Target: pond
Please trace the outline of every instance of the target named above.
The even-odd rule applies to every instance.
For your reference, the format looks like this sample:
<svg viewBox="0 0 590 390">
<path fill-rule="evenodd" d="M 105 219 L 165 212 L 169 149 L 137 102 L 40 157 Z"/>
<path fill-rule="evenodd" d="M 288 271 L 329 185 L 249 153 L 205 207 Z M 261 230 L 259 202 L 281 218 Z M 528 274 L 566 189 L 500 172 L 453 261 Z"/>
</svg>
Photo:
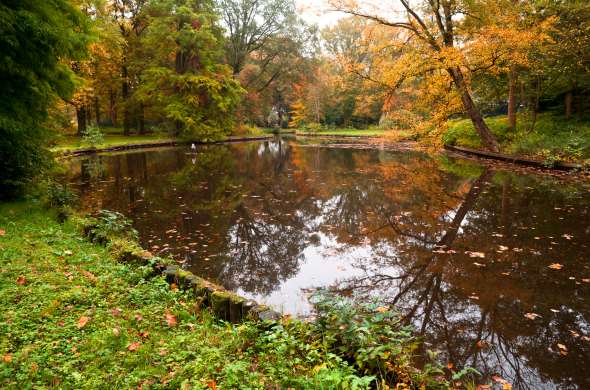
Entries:
<svg viewBox="0 0 590 390">
<path fill-rule="evenodd" d="M 380 295 L 425 337 L 425 348 L 441 351 L 441 356 L 456 367 L 474 366 L 488 378 L 496 374 L 522 389 L 590 388 L 590 183 L 524 172 L 518 173 L 487 167 L 471 161 L 410 151 L 400 152 L 322 144 L 295 140 L 276 139 L 268 141 L 200 147 L 195 155 L 187 148 L 174 148 L 82 158 L 68 161 L 71 179 L 86 209 L 104 208 L 119 211 L 133 219 L 143 246 L 160 255 L 173 255 L 183 266 L 232 290 L 289 314 L 306 315 L 310 313 L 309 294 L 319 287 L 328 287 L 345 295 Z"/>
</svg>

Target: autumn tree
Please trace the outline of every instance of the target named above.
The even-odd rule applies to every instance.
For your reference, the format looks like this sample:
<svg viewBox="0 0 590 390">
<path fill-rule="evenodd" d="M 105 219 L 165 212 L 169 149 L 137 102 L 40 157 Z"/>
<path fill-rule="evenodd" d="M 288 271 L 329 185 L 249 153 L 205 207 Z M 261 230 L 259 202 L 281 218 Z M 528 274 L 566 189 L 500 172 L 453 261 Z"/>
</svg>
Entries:
<svg viewBox="0 0 590 390">
<path fill-rule="evenodd" d="M 407 44 L 416 49 L 417 63 L 423 65 L 427 62 L 427 66 L 421 66 L 417 70 L 415 65 L 408 68 L 416 77 L 420 74 L 430 74 L 440 71 L 444 71 L 452 83 L 461 102 L 463 109 L 471 120 L 476 130 L 487 148 L 494 151 L 499 151 L 498 141 L 485 122 L 481 113 L 475 103 L 469 83 L 469 77 L 473 71 L 469 63 L 465 45 L 467 38 L 466 32 L 461 31 L 461 24 L 460 20 L 471 17 L 469 3 L 460 1 L 446 0 L 426 0 L 416 3 L 405 0 L 398 0 L 403 10 L 403 17 L 396 18 L 394 11 L 391 17 L 364 9 L 355 3 L 342 0 L 335 0 L 331 2 L 335 8 L 346 13 L 363 17 L 394 30 L 404 30 L 403 38 Z M 401 75 L 405 69 L 391 69 Z M 407 78 L 402 75 L 398 80 Z"/>
</svg>

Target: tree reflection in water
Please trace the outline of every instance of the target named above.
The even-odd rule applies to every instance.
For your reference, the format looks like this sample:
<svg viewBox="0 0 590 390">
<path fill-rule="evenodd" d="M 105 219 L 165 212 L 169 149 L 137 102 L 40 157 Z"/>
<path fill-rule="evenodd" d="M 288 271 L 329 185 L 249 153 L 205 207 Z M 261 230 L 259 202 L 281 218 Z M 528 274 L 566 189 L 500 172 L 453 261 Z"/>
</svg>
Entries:
<svg viewBox="0 0 590 390">
<path fill-rule="evenodd" d="M 590 388 L 590 327 L 588 320 L 590 277 L 590 192 L 587 184 L 533 175 L 494 171 L 476 164 L 410 152 L 398 153 L 380 151 L 323 148 L 280 141 L 200 148 L 195 156 L 180 148 L 76 160 L 71 163 L 72 181 L 78 186 L 83 205 L 89 209 L 101 207 L 124 212 L 134 220 L 143 244 L 158 253 L 173 255 L 192 270 L 250 296 L 305 313 L 309 307 L 300 290 L 326 285 L 344 294 L 354 293 L 360 297 L 381 293 L 428 342 L 427 347 L 442 351 L 442 356 L 457 367 L 472 365 L 488 376 L 498 374 L 520 388 Z M 563 265 L 563 270 L 552 270 L 547 266 L 556 262 Z M 557 343 L 567 346 L 567 355 L 560 354 Z M 526 312 L 540 315 L 535 320 L 527 319 Z"/>
</svg>

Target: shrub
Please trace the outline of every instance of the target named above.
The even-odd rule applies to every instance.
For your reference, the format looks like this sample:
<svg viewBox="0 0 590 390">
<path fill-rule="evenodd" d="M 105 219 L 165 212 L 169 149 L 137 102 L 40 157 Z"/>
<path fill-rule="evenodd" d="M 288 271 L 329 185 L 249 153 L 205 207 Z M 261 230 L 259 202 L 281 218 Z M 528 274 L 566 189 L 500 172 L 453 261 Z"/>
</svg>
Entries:
<svg viewBox="0 0 590 390">
<path fill-rule="evenodd" d="M 94 242 L 105 243 L 114 238 L 127 238 L 134 241 L 138 239 L 138 233 L 132 226 L 132 222 L 119 212 L 107 210 L 100 210 L 92 219 L 90 234 Z"/>
<path fill-rule="evenodd" d="M 88 145 L 92 147 L 96 147 L 104 143 L 104 137 L 100 129 L 96 126 L 88 126 L 86 130 L 83 135 L 82 142 L 83 144 Z"/>
</svg>

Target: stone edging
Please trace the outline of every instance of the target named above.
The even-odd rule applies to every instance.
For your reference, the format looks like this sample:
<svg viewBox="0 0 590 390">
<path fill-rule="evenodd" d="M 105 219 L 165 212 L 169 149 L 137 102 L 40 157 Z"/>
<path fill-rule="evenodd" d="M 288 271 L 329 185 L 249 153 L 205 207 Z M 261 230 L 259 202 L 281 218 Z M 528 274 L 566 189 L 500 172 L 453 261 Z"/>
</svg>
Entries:
<svg viewBox="0 0 590 390">
<path fill-rule="evenodd" d="M 93 230 L 95 225 L 86 223 L 83 227 L 83 234 L 92 241 L 104 245 L 108 245 L 117 261 L 146 265 L 151 265 L 156 274 L 161 274 L 170 285 L 174 285 L 181 290 L 189 292 L 190 296 L 196 299 L 202 307 L 210 308 L 213 314 L 223 320 L 237 323 L 245 320 L 260 321 L 279 321 L 283 315 L 271 309 L 267 306 L 259 304 L 255 301 L 247 299 L 227 290 L 223 287 L 195 275 L 191 272 L 182 269 L 177 265 L 171 265 L 166 263 L 138 245 L 125 239 L 101 240 L 96 237 Z"/>
<path fill-rule="evenodd" d="M 101 148 L 88 148 L 61 152 L 55 152 L 58 157 L 74 157 L 99 153 L 119 151 L 149 148 L 186 145 L 194 143 L 198 145 L 225 144 L 237 142 L 258 141 L 272 139 L 275 135 L 264 135 L 266 136 L 248 137 L 233 137 L 225 140 L 208 142 L 196 141 L 181 141 L 177 140 L 165 141 L 160 141 L 121 145 L 117 145 Z"/>
<path fill-rule="evenodd" d="M 512 163 L 526 166 L 546 169 L 550 169 L 566 171 L 577 170 L 583 169 L 583 166 L 578 164 L 563 162 L 556 162 L 551 165 L 548 165 L 544 162 L 539 160 L 531 159 L 520 156 L 503 154 L 501 153 L 485 151 L 463 147 L 448 145 L 444 145 L 444 149 L 451 152 L 459 153 L 490 159 Z"/>
</svg>

